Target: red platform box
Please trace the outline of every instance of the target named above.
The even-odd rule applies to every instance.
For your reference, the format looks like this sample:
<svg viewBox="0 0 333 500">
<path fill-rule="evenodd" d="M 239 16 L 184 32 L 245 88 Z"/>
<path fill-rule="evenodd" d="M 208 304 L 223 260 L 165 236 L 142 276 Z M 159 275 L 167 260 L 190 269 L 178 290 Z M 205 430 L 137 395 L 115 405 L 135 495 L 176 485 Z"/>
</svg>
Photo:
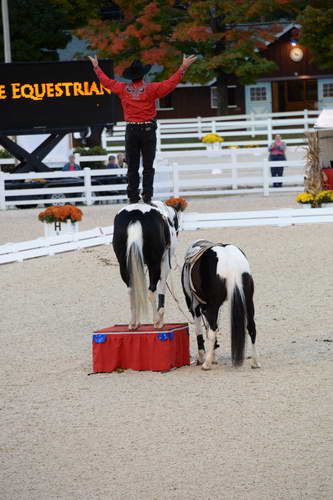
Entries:
<svg viewBox="0 0 333 500">
<path fill-rule="evenodd" d="M 96 331 L 92 336 L 92 346 L 93 368 L 93 373 L 107 372 L 111 372 L 119 368 L 126 369 L 154 371 L 167 371 L 173 368 L 190 364 L 189 339 L 189 329 L 188 324 L 174 323 L 164 325 L 163 329 L 156 329 L 150 324 L 141 325 L 137 330 L 128 330 L 128 325 L 115 325 L 111 327 Z"/>
</svg>

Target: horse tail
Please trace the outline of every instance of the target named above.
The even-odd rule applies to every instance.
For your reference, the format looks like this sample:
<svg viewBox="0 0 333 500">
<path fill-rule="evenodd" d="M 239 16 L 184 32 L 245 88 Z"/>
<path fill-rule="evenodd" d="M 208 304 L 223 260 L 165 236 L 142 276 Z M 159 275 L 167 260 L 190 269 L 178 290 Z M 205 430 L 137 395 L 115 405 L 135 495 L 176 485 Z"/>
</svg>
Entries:
<svg viewBox="0 0 333 500">
<path fill-rule="evenodd" d="M 245 340 L 246 335 L 245 328 L 245 324 L 246 312 L 243 294 L 238 285 L 236 284 L 234 288 L 232 297 L 231 302 L 231 348 L 232 362 L 234 366 L 238 366 L 242 365 L 244 360 Z"/>
<path fill-rule="evenodd" d="M 127 236 L 127 269 L 129 280 L 130 292 L 133 300 L 134 306 L 138 314 L 142 313 L 144 315 L 147 311 L 147 293 L 148 293 L 144 269 L 143 244 L 143 237 L 141 222 L 137 221 L 128 225 Z"/>
<path fill-rule="evenodd" d="M 231 352 L 232 362 L 234 366 L 241 366 L 244 360 L 244 356 L 246 335 L 246 304 L 243 287 L 242 277 L 242 273 L 246 269 L 244 265 L 249 266 L 245 258 L 235 246 L 231 250 L 233 254 L 233 265 L 229 267 L 229 272 L 227 278 L 228 296 L 230 300 L 231 340 Z"/>
</svg>

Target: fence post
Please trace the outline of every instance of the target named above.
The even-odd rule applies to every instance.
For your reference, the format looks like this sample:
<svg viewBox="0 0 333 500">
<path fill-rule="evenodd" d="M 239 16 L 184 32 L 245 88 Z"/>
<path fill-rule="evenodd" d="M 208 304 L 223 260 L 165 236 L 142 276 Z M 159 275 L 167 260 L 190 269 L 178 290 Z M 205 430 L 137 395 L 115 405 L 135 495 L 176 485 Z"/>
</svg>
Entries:
<svg viewBox="0 0 333 500">
<path fill-rule="evenodd" d="M 156 138 L 157 142 L 156 144 L 156 148 L 157 152 L 161 152 L 161 132 L 160 125 L 159 121 L 157 121 Z"/>
<path fill-rule="evenodd" d="M 308 123 L 309 117 L 308 111 L 306 108 L 304 111 L 304 132 L 307 132 L 309 128 L 309 121 Z"/>
<path fill-rule="evenodd" d="M 251 137 L 255 137 L 255 126 L 253 122 L 254 122 L 255 118 L 255 116 L 253 112 L 251 112 L 250 117 L 251 123 L 252 121 L 251 128 Z"/>
<path fill-rule="evenodd" d="M 0 173 L 0 210 L 4 210 L 6 209 L 5 196 L 5 175 L 1 170 Z"/>
<path fill-rule="evenodd" d="M 91 178 L 91 169 L 87 167 L 83 169 L 84 171 L 84 183 L 85 193 L 86 205 L 92 205 Z"/>
<path fill-rule="evenodd" d="M 177 197 L 179 196 L 179 175 L 178 164 L 179 163 L 175 162 L 172 164 L 173 180 L 173 195 Z"/>
<path fill-rule="evenodd" d="M 263 163 L 263 186 L 264 196 L 269 196 L 269 162 L 265 161 Z"/>
<path fill-rule="evenodd" d="M 212 120 L 212 133 L 214 133 L 215 135 L 216 131 L 216 121 L 214 120 Z"/>
<path fill-rule="evenodd" d="M 107 148 L 107 140 L 106 136 L 107 134 L 106 129 L 104 126 L 101 136 L 101 144 L 104 150 L 105 149 Z"/>
<path fill-rule="evenodd" d="M 80 153 L 74 153 L 75 163 L 76 163 L 80 165 L 80 155 L 81 157 Z"/>
<path fill-rule="evenodd" d="M 237 180 L 238 180 L 237 161 L 237 154 L 236 149 L 232 149 L 231 152 L 231 158 L 233 167 L 232 168 L 232 189 L 238 189 L 238 185 Z"/>
<path fill-rule="evenodd" d="M 197 116 L 197 128 L 198 138 L 201 139 L 203 135 L 202 132 L 202 123 L 200 115 L 198 118 Z"/>
<path fill-rule="evenodd" d="M 270 117 L 267 121 L 267 135 L 268 147 L 273 142 L 272 137 L 273 137 L 272 124 L 272 120 Z"/>
</svg>

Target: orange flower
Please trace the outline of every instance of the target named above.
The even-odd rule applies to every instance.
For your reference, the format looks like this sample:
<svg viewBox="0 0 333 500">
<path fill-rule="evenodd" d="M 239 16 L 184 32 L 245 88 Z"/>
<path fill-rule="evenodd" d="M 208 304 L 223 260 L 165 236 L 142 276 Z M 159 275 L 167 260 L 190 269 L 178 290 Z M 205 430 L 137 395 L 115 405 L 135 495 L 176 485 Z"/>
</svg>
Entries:
<svg viewBox="0 0 333 500">
<path fill-rule="evenodd" d="M 39 220 L 44 221 L 50 223 L 58 221 L 63 222 L 70 220 L 73 222 L 77 222 L 81 220 L 83 214 L 81 210 L 72 205 L 67 205 L 63 206 L 53 206 L 49 207 L 38 215 Z"/>
<path fill-rule="evenodd" d="M 172 197 L 165 201 L 165 203 L 166 205 L 171 206 L 177 210 L 179 210 L 184 211 L 188 205 L 188 203 L 184 198 L 178 197 Z"/>
</svg>

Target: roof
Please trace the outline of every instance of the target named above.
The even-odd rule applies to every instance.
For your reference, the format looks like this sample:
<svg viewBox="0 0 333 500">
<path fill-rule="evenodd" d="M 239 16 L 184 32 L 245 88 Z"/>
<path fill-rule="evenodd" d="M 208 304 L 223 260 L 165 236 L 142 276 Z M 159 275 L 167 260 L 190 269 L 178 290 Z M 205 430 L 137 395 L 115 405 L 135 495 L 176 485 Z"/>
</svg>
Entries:
<svg viewBox="0 0 333 500">
<path fill-rule="evenodd" d="M 282 30 L 277 32 L 276 33 L 272 35 L 277 39 L 281 37 L 286 33 L 290 31 L 295 28 L 300 29 L 302 25 L 291 23 L 286 24 L 277 22 L 278 23 L 271 23 L 274 24 Z M 276 40 L 272 40 L 274 41 L 264 41 L 265 45 L 267 45 L 267 46 L 273 43 L 275 43 Z"/>
</svg>

